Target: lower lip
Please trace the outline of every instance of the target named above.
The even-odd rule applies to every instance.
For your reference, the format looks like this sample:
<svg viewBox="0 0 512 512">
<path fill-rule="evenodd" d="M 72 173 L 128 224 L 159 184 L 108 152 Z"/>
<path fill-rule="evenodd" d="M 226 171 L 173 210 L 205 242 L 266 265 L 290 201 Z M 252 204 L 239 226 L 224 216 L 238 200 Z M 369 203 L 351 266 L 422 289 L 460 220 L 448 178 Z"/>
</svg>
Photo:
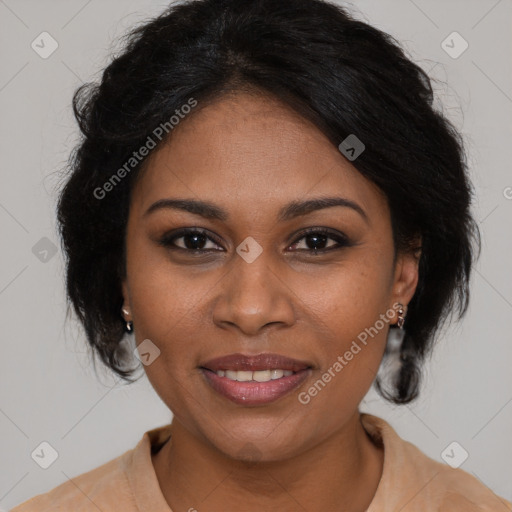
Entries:
<svg viewBox="0 0 512 512">
<path fill-rule="evenodd" d="M 286 395 L 303 383 L 311 372 L 310 367 L 288 376 L 266 382 L 258 382 L 252 381 L 241 382 L 218 376 L 215 372 L 203 368 L 201 370 L 208 383 L 215 391 L 234 402 L 241 405 L 261 405 L 273 402 Z"/>
</svg>

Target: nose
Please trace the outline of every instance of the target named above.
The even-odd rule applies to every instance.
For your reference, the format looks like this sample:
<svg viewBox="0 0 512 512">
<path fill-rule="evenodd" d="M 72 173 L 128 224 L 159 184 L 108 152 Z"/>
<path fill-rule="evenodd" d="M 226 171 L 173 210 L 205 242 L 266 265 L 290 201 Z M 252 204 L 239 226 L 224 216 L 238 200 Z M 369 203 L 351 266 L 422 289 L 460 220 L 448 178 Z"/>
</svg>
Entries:
<svg viewBox="0 0 512 512">
<path fill-rule="evenodd" d="M 284 276 L 271 268 L 270 259 L 265 256 L 265 250 L 254 262 L 249 263 L 237 255 L 229 272 L 225 275 L 220 284 L 220 295 L 217 299 L 214 307 L 213 318 L 215 324 L 225 329 L 238 329 L 247 336 L 261 334 L 262 329 L 270 325 L 277 327 L 289 326 L 293 324 L 295 315 L 292 298 L 294 293 L 284 280 Z"/>
</svg>

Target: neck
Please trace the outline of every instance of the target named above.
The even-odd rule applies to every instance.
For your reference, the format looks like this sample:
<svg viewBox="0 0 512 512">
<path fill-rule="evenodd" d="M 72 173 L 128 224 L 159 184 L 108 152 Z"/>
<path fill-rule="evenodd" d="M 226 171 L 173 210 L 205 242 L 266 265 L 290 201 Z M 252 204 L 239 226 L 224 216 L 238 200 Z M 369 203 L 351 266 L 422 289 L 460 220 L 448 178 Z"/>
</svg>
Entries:
<svg viewBox="0 0 512 512">
<path fill-rule="evenodd" d="M 365 431 L 360 421 L 359 410 L 339 431 L 312 448 L 292 458 L 285 460 L 253 463 L 236 461 L 213 449 L 193 435 L 175 418 L 173 422 L 172 437 L 152 459 L 162 493 L 172 510 L 199 510 L 203 512 L 223 512 L 227 509 L 244 511 L 279 510 L 283 512 L 305 510 L 309 512 L 342 511 L 366 511 L 374 496 L 382 474 L 384 456 L 383 449 L 376 446 Z"/>
</svg>

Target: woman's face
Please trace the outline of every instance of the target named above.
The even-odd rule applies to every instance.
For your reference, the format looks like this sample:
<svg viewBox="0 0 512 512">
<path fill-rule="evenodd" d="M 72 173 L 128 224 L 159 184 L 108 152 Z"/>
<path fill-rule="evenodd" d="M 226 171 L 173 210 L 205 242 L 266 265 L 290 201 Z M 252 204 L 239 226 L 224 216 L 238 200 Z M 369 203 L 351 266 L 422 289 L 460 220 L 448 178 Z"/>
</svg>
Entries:
<svg viewBox="0 0 512 512">
<path fill-rule="evenodd" d="M 381 361 L 390 324 L 396 323 L 396 302 L 409 303 L 417 283 L 417 264 L 413 256 L 399 255 L 395 266 L 390 214 L 385 196 L 357 171 L 317 128 L 274 100 L 242 93 L 221 99 L 184 119 L 174 130 L 169 142 L 153 154 L 133 190 L 127 230 L 127 276 L 123 286 L 125 305 L 133 321 L 137 345 L 144 341 L 142 355 L 149 381 L 177 419 L 192 434 L 232 458 L 243 458 L 246 446 L 255 446 L 261 460 L 283 459 L 305 451 L 343 428 L 355 413 L 373 381 Z M 178 199 L 214 205 L 214 210 L 193 213 L 164 202 Z M 321 208 L 300 207 L 301 203 L 320 198 L 343 198 L 344 204 Z M 254 364 L 240 356 L 276 354 L 298 362 L 294 363 L 265 356 Z M 215 364 L 214 359 L 234 354 L 234 358 Z M 183 234 L 182 229 L 195 229 L 204 233 Z"/>
</svg>

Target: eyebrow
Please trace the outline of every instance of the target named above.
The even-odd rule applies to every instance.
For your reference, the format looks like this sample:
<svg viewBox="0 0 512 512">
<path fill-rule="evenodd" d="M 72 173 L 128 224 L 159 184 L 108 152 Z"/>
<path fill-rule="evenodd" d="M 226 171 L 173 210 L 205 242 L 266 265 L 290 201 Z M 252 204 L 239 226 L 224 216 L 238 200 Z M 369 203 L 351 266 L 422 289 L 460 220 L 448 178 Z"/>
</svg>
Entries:
<svg viewBox="0 0 512 512">
<path fill-rule="evenodd" d="M 297 217 L 306 215 L 314 211 L 337 206 L 350 208 L 355 211 L 369 224 L 369 219 L 362 207 L 354 201 L 340 197 L 320 197 L 301 201 L 301 200 L 293 201 L 281 208 L 278 214 L 278 221 L 282 222 L 291 220 Z M 187 199 L 168 198 L 158 200 L 149 207 L 144 214 L 144 217 L 156 211 L 164 209 L 172 209 L 184 211 L 201 216 L 207 219 L 213 220 L 226 221 L 229 219 L 229 214 L 222 208 L 210 202 L 192 199 Z"/>
</svg>

